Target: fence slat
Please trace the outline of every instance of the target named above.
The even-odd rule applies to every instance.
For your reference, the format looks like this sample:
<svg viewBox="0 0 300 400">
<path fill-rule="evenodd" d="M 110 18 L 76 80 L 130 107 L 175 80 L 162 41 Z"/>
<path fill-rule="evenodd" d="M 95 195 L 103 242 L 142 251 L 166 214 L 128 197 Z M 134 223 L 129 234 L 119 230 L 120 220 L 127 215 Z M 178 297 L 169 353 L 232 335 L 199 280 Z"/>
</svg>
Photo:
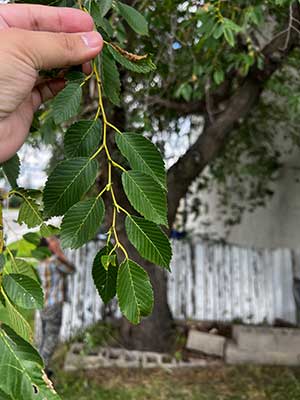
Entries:
<svg viewBox="0 0 300 400">
<path fill-rule="evenodd" d="M 293 256 L 292 251 L 285 249 L 270 249 L 258 250 L 198 240 L 190 242 L 174 241 L 173 248 L 172 273 L 168 275 L 168 299 L 171 310 L 175 318 L 214 321 L 232 321 L 238 319 L 246 323 L 258 323 L 267 322 L 271 325 L 277 317 L 296 324 L 296 309 L 293 294 Z M 103 243 L 91 242 L 82 249 L 75 251 L 69 251 L 67 255 L 73 261 L 77 268 L 77 273 L 71 278 L 69 288 L 71 303 L 65 305 L 61 335 L 63 339 L 67 339 L 77 331 L 95 322 L 107 315 L 121 316 L 120 311 L 114 304 L 105 308 L 99 297 L 92 281 L 91 272 L 91 266 L 96 253 Z"/>
</svg>

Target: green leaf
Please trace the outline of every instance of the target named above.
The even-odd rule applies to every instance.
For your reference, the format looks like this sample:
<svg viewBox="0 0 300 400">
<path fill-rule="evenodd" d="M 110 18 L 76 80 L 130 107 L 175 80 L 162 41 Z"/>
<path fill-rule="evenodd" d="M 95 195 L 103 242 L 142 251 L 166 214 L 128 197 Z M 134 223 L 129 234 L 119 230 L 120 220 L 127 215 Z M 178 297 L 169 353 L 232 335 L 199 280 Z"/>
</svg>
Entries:
<svg viewBox="0 0 300 400">
<path fill-rule="evenodd" d="M 25 275 L 17 274 L 10 274 L 3 277 L 3 286 L 6 293 L 12 301 L 16 305 L 25 309 L 33 309 L 37 308 L 39 309 L 43 308 L 43 302 L 44 302 L 42 289 L 38 283 L 34 280 Z"/>
<path fill-rule="evenodd" d="M 131 28 L 137 33 L 141 35 L 148 35 L 149 33 L 148 28 L 148 24 L 145 18 L 142 14 L 132 7 L 128 5 L 121 2 L 118 2 L 118 8 L 119 12 L 121 15 L 126 21 Z"/>
<path fill-rule="evenodd" d="M 39 209 L 39 205 L 34 201 L 36 200 L 31 199 L 28 197 L 22 196 L 23 200 L 24 200 L 19 210 L 18 219 L 17 221 L 21 226 L 22 222 L 26 224 L 28 228 L 33 228 L 42 224 L 43 223 L 43 219 L 41 213 Z"/>
<path fill-rule="evenodd" d="M 157 225 L 142 218 L 131 216 L 127 216 L 125 224 L 128 237 L 130 241 L 136 248 L 142 257 L 169 270 L 170 263 L 172 255 L 171 245 L 167 237 Z"/>
<path fill-rule="evenodd" d="M 58 235 L 60 232 L 59 228 L 56 227 L 51 225 L 48 225 L 44 223 L 41 227 L 40 229 L 40 233 L 42 237 L 47 237 L 51 236 Z"/>
<path fill-rule="evenodd" d="M 0 389 L 0 400 L 15 400 L 10 396 L 8 395 Z"/>
<path fill-rule="evenodd" d="M 8 396 L 15 400 L 59 400 L 60 398 L 51 386 L 51 383 L 45 379 L 43 368 L 43 361 L 34 347 L 20 337 L 7 326 L 2 326 L 0 330 L 0 389 L 4 391 Z"/>
<path fill-rule="evenodd" d="M 50 257 L 51 257 L 52 254 L 50 250 L 46 247 L 40 247 L 33 250 L 32 249 L 31 256 L 38 260 L 44 260 Z"/>
<path fill-rule="evenodd" d="M 98 291 L 100 296 L 105 304 L 106 304 L 115 296 L 116 292 L 116 287 L 118 267 L 117 265 L 103 265 L 102 258 L 106 256 L 108 257 L 113 247 L 111 244 L 105 247 L 98 252 L 94 260 L 93 265 L 92 274 L 95 285 Z M 111 253 L 115 256 L 116 257 L 115 253 Z"/>
<path fill-rule="evenodd" d="M 14 156 L 9 160 L 0 165 L 1 166 L 5 175 L 6 175 L 7 179 L 11 186 L 13 188 L 17 187 L 17 179 L 19 175 L 20 169 L 20 161 L 18 156 L 17 154 Z"/>
<path fill-rule="evenodd" d="M 2 289 L 2 291 L 0 294 L 0 302 L 5 305 L 5 309 L 6 313 L 5 314 L 1 313 L 2 318 L 2 322 L 8 325 L 21 337 L 28 342 L 32 340 L 32 331 L 30 326 L 26 320 L 20 312 L 13 305 L 10 300 Z M 1 362 L 0 365 L 1 367 Z M 1 378 L 0 381 L 1 383 Z"/>
<path fill-rule="evenodd" d="M 101 12 L 101 16 L 104 17 L 108 12 L 111 9 L 112 5 L 112 0 L 98 0 L 98 2 Z"/>
<path fill-rule="evenodd" d="M 23 235 L 23 238 L 30 243 L 35 244 L 33 245 L 38 246 L 40 242 L 41 238 L 41 235 L 38 233 L 34 232 L 30 232 Z"/>
<path fill-rule="evenodd" d="M 97 161 L 82 157 L 63 161 L 59 163 L 48 178 L 44 191 L 44 201 L 45 213 L 47 217 L 62 215 L 74 204 L 80 200 L 82 195 L 84 195 L 94 183 L 97 175 L 98 167 Z"/>
<path fill-rule="evenodd" d="M 138 171 L 130 171 L 122 173 L 122 181 L 125 192 L 131 204 L 135 209 L 137 211 L 147 219 L 158 224 L 167 225 L 167 206 L 166 193 L 156 181 L 150 176 Z"/>
<path fill-rule="evenodd" d="M 109 51 L 113 57 L 118 63 L 122 65 L 127 69 L 134 72 L 141 73 L 145 74 L 156 70 L 156 67 L 152 60 L 150 56 L 147 56 L 147 58 L 135 61 L 132 61 L 118 50 L 115 46 L 109 45 L 107 47 Z"/>
<path fill-rule="evenodd" d="M 39 278 L 37 272 L 32 265 L 25 261 L 24 259 L 20 258 L 14 258 L 14 259 L 7 263 L 5 269 L 5 273 L 8 274 L 16 274 L 25 275 L 34 280 L 38 282 L 39 282 Z"/>
<path fill-rule="evenodd" d="M 79 83 L 71 82 L 56 96 L 52 103 L 52 107 L 54 119 L 57 125 L 75 116 L 78 112 L 80 106 L 82 94 L 82 89 Z"/>
<path fill-rule="evenodd" d="M 64 138 L 64 146 L 65 154 L 67 158 L 83 157 L 88 157 L 92 155 L 96 150 L 99 145 L 102 134 L 102 127 L 101 123 L 98 119 L 97 121 L 79 121 L 73 124 L 67 131 Z"/>
<path fill-rule="evenodd" d="M 6 259 L 4 255 L 5 254 L 0 254 L 0 271 L 1 273 L 6 263 Z"/>
<path fill-rule="evenodd" d="M 225 78 L 224 71 L 220 70 L 216 70 L 213 75 L 214 81 L 217 85 L 221 84 L 224 80 Z"/>
<path fill-rule="evenodd" d="M 116 142 L 118 147 L 123 155 L 129 162 L 132 169 L 140 171 L 152 176 L 165 190 L 166 188 L 166 175 L 164 162 L 159 151 L 152 142 L 141 135 L 132 133 L 125 133 L 116 137 Z"/>
<path fill-rule="evenodd" d="M 110 265 L 115 267 L 116 265 L 116 256 L 115 254 L 113 255 L 105 255 L 101 257 L 101 262 L 103 266 L 107 271 Z"/>
<path fill-rule="evenodd" d="M 152 312 L 153 304 L 153 292 L 149 278 L 144 269 L 131 260 L 125 260 L 120 266 L 118 273 L 117 284 L 117 293 L 120 309 L 127 319 L 134 324 L 140 323 L 142 317 L 148 316 Z"/>
<path fill-rule="evenodd" d="M 115 60 L 111 56 L 106 46 L 105 46 L 101 54 L 101 70 L 102 80 L 104 91 L 105 96 L 116 106 L 120 106 L 120 101 L 121 85 L 119 72 Z"/>
<path fill-rule="evenodd" d="M 80 247 L 87 242 L 95 237 L 97 231 L 101 225 L 103 220 L 105 208 L 102 198 L 90 198 L 90 199 L 79 202 L 72 207 L 64 216 L 61 228 L 61 242 L 63 247 L 75 249 Z"/>
</svg>

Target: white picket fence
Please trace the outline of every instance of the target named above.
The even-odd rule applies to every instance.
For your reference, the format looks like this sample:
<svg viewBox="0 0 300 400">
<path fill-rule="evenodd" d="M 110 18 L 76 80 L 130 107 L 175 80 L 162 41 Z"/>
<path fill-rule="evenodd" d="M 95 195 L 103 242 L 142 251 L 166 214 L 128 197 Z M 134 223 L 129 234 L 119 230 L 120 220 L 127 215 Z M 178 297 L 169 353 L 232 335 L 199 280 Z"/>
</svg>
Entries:
<svg viewBox="0 0 300 400">
<path fill-rule="evenodd" d="M 251 249 L 198 240 L 190 242 L 186 241 L 174 241 L 173 249 L 172 273 L 168 275 L 168 298 L 169 304 L 175 318 L 214 321 L 227 321 L 240 320 L 246 323 L 252 323 L 256 324 L 264 322 L 271 324 L 278 318 L 292 323 L 296 323 L 296 308 L 293 296 L 293 253 L 288 249 L 262 250 Z M 67 253 L 77 267 L 77 273 L 70 279 L 69 292 L 71 301 L 65 304 L 61 337 L 67 339 L 79 330 L 109 315 L 119 317 L 120 313 L 115 301 L 108 307 L 104 307 L 93 284 L 91 274 L 91 268 L 94 256 L 103 243 L 92 242 L 80 250 Z"/>
</svg>

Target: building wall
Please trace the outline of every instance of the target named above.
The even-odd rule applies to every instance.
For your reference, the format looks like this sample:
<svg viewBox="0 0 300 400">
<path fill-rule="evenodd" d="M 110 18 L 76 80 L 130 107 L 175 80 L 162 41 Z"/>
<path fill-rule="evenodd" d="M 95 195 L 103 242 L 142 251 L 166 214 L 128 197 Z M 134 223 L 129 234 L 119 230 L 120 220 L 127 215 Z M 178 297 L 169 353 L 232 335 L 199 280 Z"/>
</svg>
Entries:
<svg viewBox="0 0 300 400">
<path fill-rule="evenodd" d="M 245 212 L 242 219 L 241 223 L 230 228 L 229 235 L 222 223 L 220 212 L 217 206 L 217 194 L 215 189 L 209 193 L 203 192 L 199 194 L 204 202 L 209 205 L 209 212 L 203 212 L 196 220 L 192 216 L 188 217 L 187 228 L 193 232 L 202 236 L 213 238 L 221 238 L 230 243 L 249 247 L 253 246 L 259 248 L 280 248 L 284 247 L 294 249 L 300 249 L 300 151 L 298 150 L 284 159 L 284 166 L 280 169 L 279 178 L 274 185 L 274 195 L 268 201 L 266 207 L 258 207 L 253 213 Z"/>
</svg>

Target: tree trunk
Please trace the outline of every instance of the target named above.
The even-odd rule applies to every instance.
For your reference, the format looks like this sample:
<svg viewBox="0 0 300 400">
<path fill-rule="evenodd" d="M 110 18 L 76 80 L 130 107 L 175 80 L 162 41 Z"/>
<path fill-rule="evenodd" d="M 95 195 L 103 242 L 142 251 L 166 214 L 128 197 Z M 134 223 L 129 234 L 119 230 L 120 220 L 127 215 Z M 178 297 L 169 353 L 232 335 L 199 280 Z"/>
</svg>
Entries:
<svg viewBox="0 0 300 400">
<path fill-rule="evenodd" d="M 168 305 L 167 296 L 167 272 L 158 266 L 155 266 L 141 258 L 135 249 L 128 240 L 125 230 L 125 220 L 124 215 L 118 213 L 117 224 L 117 231 L 121 242 L 127 250 L 130 258 L 147 270 L 154 290 L 154 307 L 152 315 L 148 318 L 144 319 L 140 325 L 134 326 L 123 317 L 121 330 L 122 340 L 125 346 L 132 349 L 165 352 L 170 350 L 173 346 L 175 336 L 174 333 L 174 322 Z M 119 172 L 114 169 L 113 173 L 114 191 L 118 202 L 129 211 L 133 214 L 137 214 L 130 205 L 123 190 Z M 124 109 L 114 109 L 113 114 L 109 118 L 116 126 L 123 130 L 126 125 L 125 114 Z M 111 224 L 112 212 L 112 201 L 109 193 L 104 193 L 104 199 L 107 212 L 107 219 L 106 224 L 108 228 Z M 105 186 L 107 179 L 107 171 L 105 167 L 101 169 L 102 173 L 98 181 L 99 190 Z M 116 157 L 117 152 L 115 152 L 116 146 L 110 134 L 108 146 L 109 145 L 111 153 Z M 103 160 L 98 160 L 104 166 Z"/>
<path fill-rule="evenodd" d="M 120 231 L 120 237 L 122 241 L 129 250 L 129 256 L 135 261 L 146 269 L 150 277 L 154 292 L 154 308 L 151 316 L 143 320 L 140 325 L 135 326 L 131 324 L 124 318 L 122 324 L 121 332 L 124 344 L 127 348 L 134 349 L 151 351 L 166 352 L 170 351 L 173 347 L 175 335 L 174 334 L 174 324 L 167 300 L 167 278 L 166 273 L 163 269 L 148 262 L 142 259 L 133 248 L 128 241 L 124 229 Z"/>
</svg>

